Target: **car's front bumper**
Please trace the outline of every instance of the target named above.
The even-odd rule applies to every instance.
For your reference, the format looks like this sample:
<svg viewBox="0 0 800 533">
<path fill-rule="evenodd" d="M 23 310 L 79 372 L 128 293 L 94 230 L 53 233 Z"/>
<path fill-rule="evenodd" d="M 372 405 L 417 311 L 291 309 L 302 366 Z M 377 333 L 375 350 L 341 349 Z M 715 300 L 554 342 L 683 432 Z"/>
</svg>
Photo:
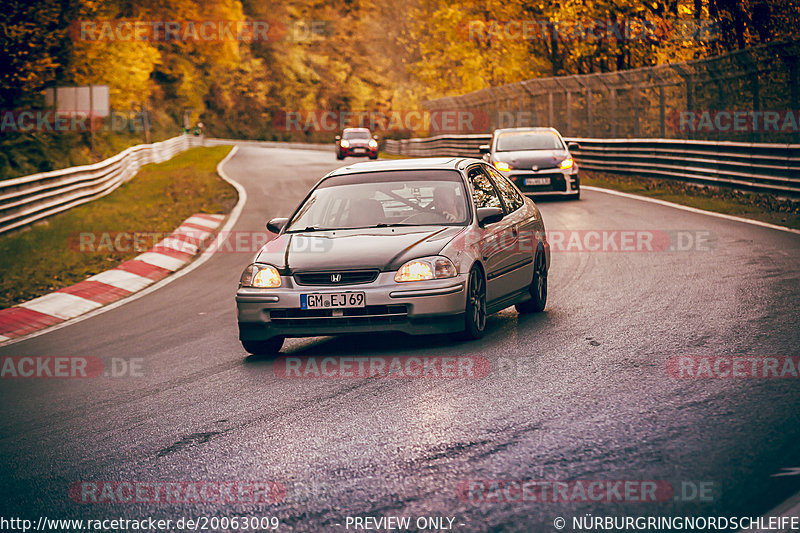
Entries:
<svg viewBox="0 0 800 533">
<path fill-rule="evenodd" d="M 526 195 L 574 195 L 580 192 L 580 183 L 577 169 L 574 169 L 569 172 L 565 172 L 554 170 L 548 170 L 536 172 L 529 170 L 514 170 L 502 172 L 504 175 L 513 181 L 518 188 Z M 544 185 L 526 185 L 524 181 L 528 178 L 549 178 L 551 183 Z"/>
<path fill-rule="evenodd" d="M 376 156 L 378 152 L 377 148 L 373 149 L 366 146 L 351 146 L 348 148 L 340 148 L 340 153 L 344 156 L 354 157 L 363 156 Z"/>
<path fill-rule="evenodd" d="M 264 340 L 277 336 L 302 337 L 385 331 L 397 331 L 413 334 L 431 334 L 456 332 L 464 329 L 464 314 L 466 299 L 466 274 L 447 279 L 405 283 L 394 282 L 394 272 L 383 272 L 373 283 L 338 286 L 300 286 L 289 276 L 282 277 L 282 287 L 275 289 L 240 288 L 236 295 L 240 340 Z M 364 291 L 366 307 L 331 310 L 301 310 L 300 305 L 300 294 Z"/>
</svg>

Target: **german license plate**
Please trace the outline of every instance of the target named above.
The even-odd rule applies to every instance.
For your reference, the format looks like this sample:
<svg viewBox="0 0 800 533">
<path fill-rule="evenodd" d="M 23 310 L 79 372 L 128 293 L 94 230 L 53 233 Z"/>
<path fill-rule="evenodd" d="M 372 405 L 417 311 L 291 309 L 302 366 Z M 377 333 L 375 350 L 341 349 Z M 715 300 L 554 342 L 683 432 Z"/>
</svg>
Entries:
<svg viewBox="0 0 800 533">
<path fill-rule="evenodd" d="M 365 292 L 341 292 L 339 293 L 323 293 L 301 294 L 301 309 L 326 309 L 349 308 L 360 308 L 365 307 Z"/>
<path fill-rule="evenodd" d="M 551 184 L 550 183 L 550 177 L 538 177 L 536 178 L 525 178 L 525 186 L 547 185 Z"/>
</svg>

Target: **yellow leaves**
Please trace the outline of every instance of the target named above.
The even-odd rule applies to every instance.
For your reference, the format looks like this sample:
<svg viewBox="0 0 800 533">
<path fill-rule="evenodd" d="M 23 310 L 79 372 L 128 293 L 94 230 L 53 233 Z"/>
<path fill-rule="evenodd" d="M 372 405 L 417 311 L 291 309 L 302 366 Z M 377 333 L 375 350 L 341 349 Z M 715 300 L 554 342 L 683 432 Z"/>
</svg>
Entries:
<svg viewBox="0 0 800 533">
<path fill-rule="evenodd" d="M 100 42 L 76 41 L 74 45 L 74 54 L 79 60 L 70 65 L 68 71 L 76 85 L 94 84 L 106 84 L 110 86 L 111 106 L 117 109 L 127 109 L 146 100 L 150 93 L 149 79 L 153 70 L 160 60 L 160 53 L 153 44 L 144 42 L 124 42 L 120 41 Z"/>
</svg>

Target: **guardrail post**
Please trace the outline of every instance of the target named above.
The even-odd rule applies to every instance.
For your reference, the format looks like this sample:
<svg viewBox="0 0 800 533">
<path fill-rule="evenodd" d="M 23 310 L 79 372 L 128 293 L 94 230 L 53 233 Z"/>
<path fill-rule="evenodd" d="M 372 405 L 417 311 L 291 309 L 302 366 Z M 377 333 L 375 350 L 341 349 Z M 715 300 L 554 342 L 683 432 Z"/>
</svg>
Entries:
<svg viewBox="0 0 800 533">
<path fill-rule="evenodd" d="M 686 80 L 686 111 L 691 113 L 694 107 L 693 96 L 694 89 L 691 77 L 687 75 Z M 687 138 L 692 139 L 693 135 L 690 127 L 687 133 Z"/>
<path fill-rule="evenodd" d="M 755 113 L 760 111 L 760 97 L 759 74 L 758 70 L 755 70 L 751 78 L 751 86 L 753 101 L 753 111 L 755 117 Z M 761 136 L 756 127 L 757 125 L 756 120 L 753 121 L 752 142 L 758 142 Z"/>
<path fill-rule="evenodd" d="M 593 122 L 592 99 L 592 90 L 587 88 L 585 92 L 586 92 L 586 99 L 587 117 L 588 133 L 588 137 L 593 137 Z"/>
<path fill-rule="evenodd" d="M 796 114 L 800 111 L 800 103 L 797 101 L 800 100 L 800 96 L 798 93 L 798 56 L 794 56 L 787 59 L 789 66 L 790 103 L 790 110 Z M 792 135 L 793 143 L 800 143 L 800 129 L 795 129 Z"/>
<path fill-rule="evenodd" d="M 566 116 L 567 126 L 566 131 L 568 136 L 573 135 L 572 128 L 572 96 L 571 98 L 572 92 L 567 90 L 566 95 Z"/>
<path fill-rule="evenodd" d="M 610 130 L 611 138 L 616 138 L 616 89 L 612 87 L 609 91 L 610 107 Z"/>
</svg>

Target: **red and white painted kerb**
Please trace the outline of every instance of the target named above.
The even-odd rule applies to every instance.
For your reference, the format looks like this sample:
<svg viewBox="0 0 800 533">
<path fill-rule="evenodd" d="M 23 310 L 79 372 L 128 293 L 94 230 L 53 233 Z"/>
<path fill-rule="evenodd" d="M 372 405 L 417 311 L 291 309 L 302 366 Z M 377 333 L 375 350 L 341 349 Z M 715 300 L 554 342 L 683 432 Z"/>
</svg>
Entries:
<svg viewBox="0 0 800 533">
<path fill-rule="evenodd" d="M 115 268 L 90 277 L 76 284 L 6 309 L 0 310 L 0 343 L 25 335 L 94 310 L 143 289 L 184 266 L 200 251 L 200 244 L 208 239 L 223 221 L 225 215 L 195 214 L 183 222 L 174 232 L 147 251 Z"/>
</svg>

